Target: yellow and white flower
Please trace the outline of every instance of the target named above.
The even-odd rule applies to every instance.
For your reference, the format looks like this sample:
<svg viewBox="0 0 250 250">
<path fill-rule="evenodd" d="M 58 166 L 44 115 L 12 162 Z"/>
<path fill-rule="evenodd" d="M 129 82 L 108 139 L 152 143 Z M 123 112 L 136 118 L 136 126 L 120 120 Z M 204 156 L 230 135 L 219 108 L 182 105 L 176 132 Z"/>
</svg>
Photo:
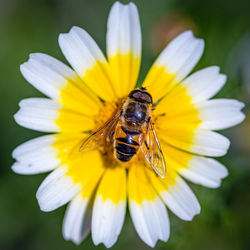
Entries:
<svg viewBox="0 0 250 250">
<path fill-rule="evenodd" d="M 15 149 L 12 156 L 17 160 L 12 167 L 13 171 L 20 174 L 35 174 L 52 171 L 39 187 L 36 196 L 42 211 L 51 211 L 69 202 L 63 225 L 63 235 L 66 240 L 71 240 L 77 244 L 81 243 L 91 231 L 94 244 L 102 243 L 109 248 L 116 242 L 124 222 L 127 200 L 132 220 L 139 237 L 152 248 L 158 240 L 168 241 L 170 230 L 167 207 L 180 218 L 188 221 L 201 211 L 199 202 L 182 177 L 196 183 L 212 188 L 220 187 L 221 179 L 227 176 L 227 169 L 219 162 L 210 158 L 225 155 L 229 146 L 229 139 L 213 131 L 231 127 L 241 122 L 245 116 L 240 110 L 244 107 L 243 103 L 230 99 L 221 99 L 209 100 L 222 88 L 226 81 L 226 76 L 220 73 L 218 66 L 211 66 L 188 76 L 202 55 L 204 47 L 204 40 L 195 38 L 191 31 L 186 31 L 173 40 L 163 51 L 152 66 L 143 83 L 157 104 L 153 112 L 154 122 L 166 161 L 167 173 L 164 179 L 157 177 L 151 169 L 147 168 L 141 158 L 135 157 L 127 168 L 115 161 L 107 163 L 103 154 L 112 152 L 104 152 L 99 149 L 69 157 L 71 151 L 90 131 L 94 131 L 110 118 L 118 103 L 136 86 L 141 60 L 141 32 L 139 18 L 136 6 L 132 3 L 126 5 L 116 2 L 109 13 L 107 32 L 107 59 L 103 54 L 95 42 L 86 31 L 78 27 L 73 27 L 70 32 L 59 36 L 59 44 L 63 53 L 73 69 L 47 55 L 39 53 L 31 54 L 29 60 L 21 66 L 21 71 L 26 80 L 49 98 L 28 98 L 20 102 L 20 109 L 15 115 L 16 122 L 26 128 L 53 133 L 26 142 Z"/>
</svg>

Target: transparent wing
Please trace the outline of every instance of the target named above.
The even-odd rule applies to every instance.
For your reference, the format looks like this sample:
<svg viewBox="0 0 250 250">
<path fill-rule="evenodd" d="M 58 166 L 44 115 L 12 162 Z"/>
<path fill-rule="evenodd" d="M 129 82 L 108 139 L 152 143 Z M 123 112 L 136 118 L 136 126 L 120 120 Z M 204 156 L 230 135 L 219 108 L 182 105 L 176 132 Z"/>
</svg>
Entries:
<svg viewBox="0 0 250 250">
<path fill-rule="evenodd" d="M 103 141 L 103 140 L 107 139 L 111 141 L 114 133 L 115 127 L 119 118 L 120 114 L 116 114 L 101 127 L 96 131 L 86 138 L 86 137 L 82 140 L 81 140 L 74 146 L 69 155 L 71 160 L 72 159 L 79 157 L 79 153 L 87 152 L 96 149 L 98 145 L 100 145 Z"/>
<path fill-rule="evenodd" d="M 150 121 L 148 125 L 147 133 L 144 138 L 144 139 L 141 143 L 141 149 L 147 161 L 158 175 L 163 178 L 165 177 L 166 173 L 166 166 L 164 157 L 161 149 L 160 144 L 153 126 L 152 121 Z"/>
<path fill-rule="evenodd" d="M 101 127 L 84 140 L 82 142 L 79 148 L 80 153 L 81 152 L 84 152 L 89 151 L 95 149 L 100 142 L 105 138 L 111 140 L 113 136 L 114 130 L 120 115 L 117 114 L 109 120 Z"/>
</svg>

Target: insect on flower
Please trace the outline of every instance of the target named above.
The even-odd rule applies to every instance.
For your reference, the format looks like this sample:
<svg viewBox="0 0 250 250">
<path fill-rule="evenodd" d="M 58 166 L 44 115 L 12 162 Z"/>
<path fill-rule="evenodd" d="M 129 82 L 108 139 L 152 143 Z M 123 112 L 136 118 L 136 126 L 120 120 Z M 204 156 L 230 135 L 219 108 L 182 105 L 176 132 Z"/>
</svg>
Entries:
<svg viewBox="0 0 250 250">
<path fill-rule="evenodd" d="M 141 34 L 139 18 L 136 6 L 132 3 L 126 5 L 116 2 L 110 11 L 107 28 L 107 59 L 87 31 L 74 26 L 68 33 L 59 35 L 59 45 L 71 68 L 53 57 L 40 53 L 31 54 L 29 60 L 20 66 L 21 71 L 26 80 L 49 98 L 30 98 L 20 101 L 20 109 L 14 116 L 17 123 L 27 128 L 51 133 L 23 143 L 14 150 L 13 157 L 16 161 L 12 167 L 13 171 L 20 174 L 36 174 L 52 171 L 41 184 L 36 195 L 41 210 L 49 212 L 69 203 L 63 222 L 63 237 L 79 245 L 90 233 L 95 245 L 102 243 L 107 247 L 113 246 L 117 240 L 122 228 L 128 203 L 129 212 L 138 235 L 145 243 L 152 247 L 160 240 L 167 241 L 170 234 L 168 209 L 181 219 L 190 221 L 200 210 L 199 202 L 183 178 L 210 188 L 219 187 L 223 178 L 228 174 L 226 167 L 216 160 L 211 158 L 225 155 L 229 146 L 229 139 L 212 130 L 218 130 L 234 126 L 242 121 L 245 117 L 241 110 L 245 105 L 233 99 L 221 99 L 209 100 L 222 88 L 226 81 L 226 76 L 220 73 L 218 66 L 211 66 L 190 74 L 203 53 L 204 41 L 195 37 L 191 31 L 185 31 L 170 42 L 153 64 L 140 88 L 135 88 L 139 73 L 141 57 Z"/>
<path fill-rule="evenodd" d="M 127 99 L 123 100 L 122 108 L 117 110 L 113 117 L 109 120 L 100 128 L 87 138 L 80 147 L 80 151 L 84 151 L 96 148 L 103 140 L 108 143 L 113 145 L 114 153 L 114 158 L 119 160 L 121 162 L 128 162 L 137 152 L 139 147 L 140 148 L 149 164 L 159 176 L 164 177 L 166 173 L 165 160 L 150 116 L 152 107 L 152 98 L 145 88 L 142 88 L 131 91 Z M 105 148 L 109 147 L 105 144 Z"/>
</svg>

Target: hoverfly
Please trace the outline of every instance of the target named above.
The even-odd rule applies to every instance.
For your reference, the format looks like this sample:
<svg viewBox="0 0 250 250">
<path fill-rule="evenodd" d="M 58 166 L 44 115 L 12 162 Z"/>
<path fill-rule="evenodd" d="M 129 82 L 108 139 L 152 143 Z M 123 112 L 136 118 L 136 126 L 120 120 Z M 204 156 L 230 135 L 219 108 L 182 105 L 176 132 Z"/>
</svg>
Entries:
<svg viewBox="0 0 250 250">
<path fill-rule="evenodd" d="M 129 162 L 137 153 L 140 148 L 146 160 L 156 173 L 163 178 L 166 173 L 166 169 L 164 157 L 151 119 L 152 101 L 152 97 L 144 88 L 132 90 L 124 101 L 121 107 L 112 118 L 107 121 L 103 126 L 93 133 L 82 142 L 79 151 L 87 151 L 95 148 L 101 140 L 105 139 L 105 142 L 111 144 L 113 148 L 113 157 L 121 162 Z"/>
</svg>

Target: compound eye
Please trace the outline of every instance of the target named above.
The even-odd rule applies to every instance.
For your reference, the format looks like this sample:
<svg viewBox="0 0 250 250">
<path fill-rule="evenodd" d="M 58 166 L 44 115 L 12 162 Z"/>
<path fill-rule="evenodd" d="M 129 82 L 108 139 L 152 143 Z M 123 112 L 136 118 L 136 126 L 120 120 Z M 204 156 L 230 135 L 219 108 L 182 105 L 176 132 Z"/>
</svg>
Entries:
<svg viewBox="0 0 250 250">
<path fill-rule="evenodd" d="M 136 120 L 137 119 L 139 121 L 144 121 L 146 115 L 145 112 L 139 112 L 141 111 L 135 113 Z"/>
</svg>

